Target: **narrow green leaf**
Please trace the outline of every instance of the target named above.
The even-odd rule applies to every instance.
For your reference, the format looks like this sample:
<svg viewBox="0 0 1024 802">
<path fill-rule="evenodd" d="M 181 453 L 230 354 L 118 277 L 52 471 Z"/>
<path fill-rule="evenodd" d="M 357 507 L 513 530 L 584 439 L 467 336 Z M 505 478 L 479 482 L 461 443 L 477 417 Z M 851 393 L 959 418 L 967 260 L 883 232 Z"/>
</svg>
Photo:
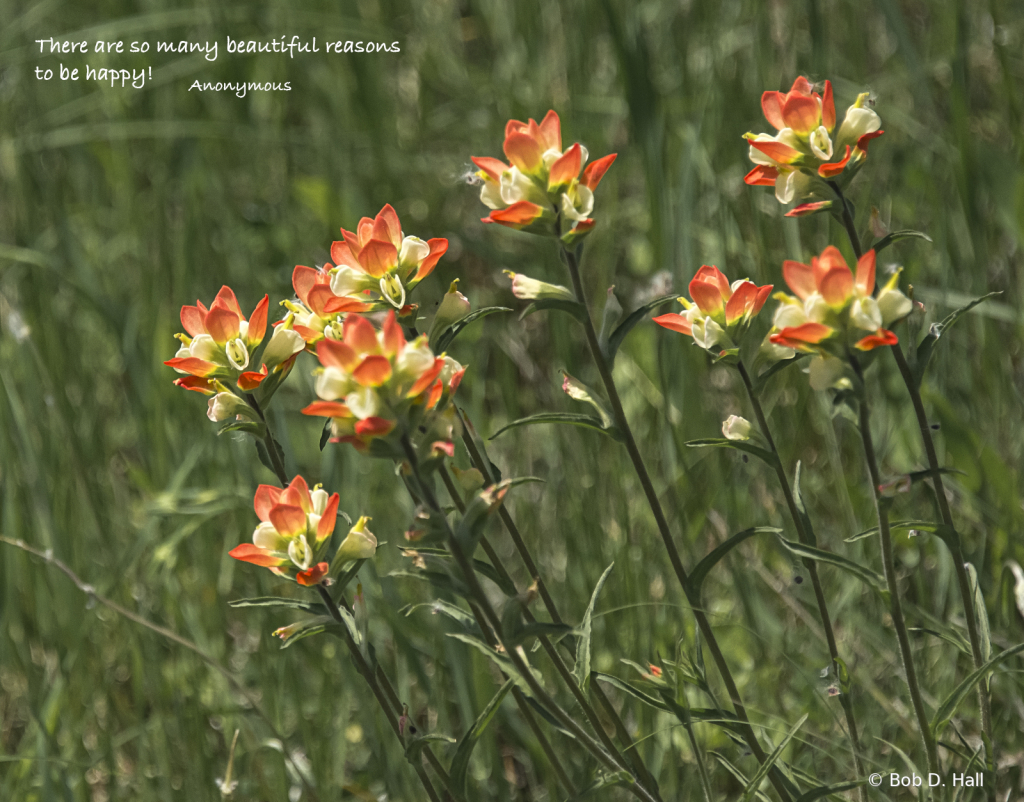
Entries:
<svg viewBox="0 0 1024 802">
<path fill-rule="evenodd" d="M 908 229 L 892 232 L 876 241 L 872 247 L 877 254 L 895 242 L 900 240 L 912 238 L 921 239 L 931 243 L 933 240 L 929 236 L 920 231 Z"/>
<path fill-rule="evenodd" d="M 723 767 L 744 787 L 748 786 L 749 780 L 747 777 L 739 768 L 735 766 L 722 754 L 711 749 L 708 754 L 716 758 Z M 761 802 L 772 802 L 764 793 L 757 790 L 756 797 Z"/>
<path fill-rule="evenodd" d="M 779 759 L 784 749 L 807 719 L 808 715 L 806 714 L 800 718 L 768 757 L 760 766 L 745 789 L 743 796 L 743 802 L 750 802 L 768 773 Z"/>
<path fill-rule="evenodd" d="M 463 797 L 466 797 L 467 776 L 470 758 L 473 750 L 487 726 L 495 715 L 501 703 L 516 682 L 512 679 L 508 679 L 500 688 L 469 729 L 458 742 L 456 753 L 453 759 L 449 773 L 454 788 L 462 792 Z"/>
<path fill-rule="evenodd" d="M 960 703 L 966 698 L 976 684 L 987 677 L 1000 662 L 1016 654 L 1024 652 L 1024 644 L 1020 644 L 998 654 L 965 678 L 941 704 L 933 717 L 932 726 L 933 733 L 937 738 L 947 722 L 951 719 Z"/>
<path fill-rule="evenodd" d="M 331 435 L 332 419 L 328 418 L 325 422 L 319 441 L 319 450 L 323 451 L 329 440 Z"/>
<path fill-rule="evenodd" d="M 269 452 L 267 449 L 266 445 L 262 439 L 255 439 L 254 441 L 257 452 L 258 458 L 262 465 L 268 469 L 272 473 L 276 474 Z"/>
<path fill-rule="evenodd" d="M 599 594 L 614 565 L 613 561 L 605 570 L 597 582 L 579 629 L 580 635 L 577 641 L 576 657 L 573 674 L 579 688 L 586 693 L 589 684 L 591 671 L 591 643 L 593 614 Z"/>
<path fill-rule="evenodd" d="M 463 627 L 474 634 L 479 635 L 479 629 L 476 620 L 472 614 L 455 605 L 440 599 L 429 602 L 408 605 L 400 610 L 406 617 L 423 608 L 429 608 L 432 614 L 440 613 L 455 621 Z"/>
<path fill-rule="evenodd" d="M 331 615 L 318 615 L 282 629 L 288 630 L 283 634 L 284 639 L 280 649 L 288 648 L 298 641 L 310 636 L 321 633 L 332 627 L 337 627 Z"/>
<path fill-rule="evenodd" d="M 526 694 L 532 696 L 533 692 L 529 687 L 524 677 L 520 675 L 512 661 L 505 655 L 499 653 L 493 648 L 478 637 L 461 633 L 449 633 L 448 637 L 461 641 L 472 647 L 495 663 L 501 671 L 514 680 L 516 685 Z M 527 668 L 538 682 L 542 682 L 543 678 L 536 670 L 527 664 Z"/>
<path fill-rule="evenodd" d="M 808 545 L 817 546 L 817 539 L 811 522 L 804 503 L 801 485 L 801 462 L 797 461 L 795 469 L 793 487 L 794 502 L 801 520 L 802 525 L 808 541 Z"/>
<path fill-rule="evenodd" d="M 632 312 L 614 329 L 609 337 L 605 350 L 605 356 L 609 363 L 613 362 L 618 351 L 627 335 L 654 310 L 662 305 L 678 298 L 678 294 L 671 294 L 658 297 L 644 304 Z"/>
<path fill-rule="evenodd" d="M 753 527 L 742 531 L 728 538 L 705 556 L 691 571 L 689 578 L 692 589 L 699 596 L 702 584 L 710 571 L 726 554 L 745 540 L 758 534 L 779 534 L 783 530 L 772 527 Z"/>
<path fill-rule="evenodd" d="M 640 689 L 630 683 L 615 676 L 596 671 L 591 673 L 591 677 L 595 679 L 599 679 L 613 686 L 653 708 L 667 712 L 670 712 L 668 705 L 663 701 Z"/>
<path fill-rule="evenodd" d="M 263 424 L 255 421 L 231 419 L 220 426 L 217 430 L 217 434 L 220 435 L 231 432 L 242 432 L 250 434 L 257 438 L 263 437 L 264 431 Z"/>
<path fill-rule="evenodd" d="M 753 445 L 747 441 L 737 440 L 731 440 L 724 438 L 711 438 L 687 441 L 685 445 L 689 447 L 711 447 L 735 449 L 756 456 L 774 469 L 777 463 L 774 454 L 766 449 Z"/>
<path fill-rule="evenodd" d="M 977 569 L 968 561 L 965 565 L 968 576 L 968 580 L 972 595 L 975 616 L 983 661 L 988 662 L 992 657 L 991 630 L 984 597 L 980 588 Z M 988 693 L 988 681 L 984 680 L 985 693 Z"/>
<path fill-rule="evenodd" d="M 617 440 L 621 440 L 621 436 L 615 427 L 607 428 L 599 417 L 575 413 L 548 412 L 540 413 L 513 421 L 500 429 L 489 438 L 492 440 L 509 430 L 520 426 L 545 423 L 561 423 L 594 429 L 610 436 Z"/>
<path fill-rule="evenodd" d="M 932 324 L 928 333 L 917 346 L 913 353 L 911 371 L 915 386 L 920 387 L 928 364 L 933 354 L 934 348 L 941 336 L 967 312 L 986 300 L 1001 294 L 1001 292 L 994 292 L 975 299 L 954 311 L 940 322 Z"/>
<path fill-rule="evenodd" d="M 767 369 L 761 372 L 753 381 L 753 386 L 755 393 L 759 393 L 764 387 L 770 379 L 780 372 L 793 365 L 797 364 L 802 360 L 809 357 L 811 354 L 799 353 L 794 357 L 776 362 Z"/>
<path fill-rule="evenodd" d="M 821 786 L 811 789 L 797 798 L 796 802 L 814 802 L 830 795 L 837 794 L 856 788 L 864 784 L 865 780 L 857 780 L 829 786 Z"/>
<path fill-rule="evenodd" d="M 520 315 L 520 320 L 538 311 L 551 310 L 557 310 L 569 313 L 581 323 L 585 321 L 586 317 L 586 310 L 584 306 L 576 301 L 565 300 L 553 298 L 547 298 L 534 301 L 526 307 Z"/>
<path fill-rule="evenodd" d="M 436 353 L 445 352 L 454 339 L 469 325 L 477 320 L 489 315 L 502 312 L 509 312 L 513 310 L 505 307 L 484 307 L 471 313 L 448 326 L 436 335 L 436 343 L 431 343 L 432 350 Z"/>
<path fill-rule="evenodd" d="M 915 520 L 890 522 L 890 532 L 909 531 L 923 532 L 935 535 L 941 539 L 954 554 L 959 551 L 960 539 L 958 532 L 952 527 L 931 521 Z M 873 527 L 848 538 L 843 542 L 854 542 L 866 538 L 876 536 L 879 531 L 878 527 Z"/>
<path fill-rule="evenodd" d="M 410 762 L 414 762 L 418 761 L 424 747 L 432 743 L 456 743 L 456 739 L 446 735 L 433 733 L 417 736 L 409 740 L 405 749 L 405 756 Z"/>
<path fill-rule="evenodd" d="M 254 597 L 229 601 L 228 605 L 233 608 L 254 607 L 281 607 L 302 610 L 306 612 L 314 613 L 324 609 L 318 604 L 314 604 L 297 599 L 281 597 Z"/>
<path fill-rule="evenodd" d="M 796 556 L 830 564 L 850 573 L 863 581 L 870 587 L 881 595 L 884 599 L 888 600 L 888 590 L 883 577 L 871 570 L 839 555 L 813 547 L 779 538 L 782 545 Z"/>
<path fill-rule="evenodd" d="M 596 779 L 574 796 L 570 798 L 570 802 L 574 802 L 591 797 L 597 791 L 619 786 L 629 786 L 635 784 L 635 778 L 627 771 L 622 770 L 614 772 L 598 772 Z"/>
<path fill-rule="evenodd" d="M 341 575 L 337 579 L 334 585 L 331 589 L 332 595 L 336 600 L 340 599 L 341 595 L 350 582 L 355 578 L 359 570 L 366 561 L 365 559 L 360 559 L 351 563 Z M 383 544 L 377 544 L 379 548 Z"/>
</svg>

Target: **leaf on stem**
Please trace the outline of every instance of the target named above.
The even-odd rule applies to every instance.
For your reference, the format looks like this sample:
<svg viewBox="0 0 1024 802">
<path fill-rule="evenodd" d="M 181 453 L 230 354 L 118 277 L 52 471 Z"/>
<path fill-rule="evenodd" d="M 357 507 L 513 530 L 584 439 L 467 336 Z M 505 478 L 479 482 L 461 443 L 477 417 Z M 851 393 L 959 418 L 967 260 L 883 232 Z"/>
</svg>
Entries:
<svg viewBox="0 0 1024 802">
<path fill-rule="evenodd" d="M 924 374 L 931 358 L 936 344 L 942 335 L 966 313 L 984 301 L 1002 294 L 1001 292 L 992 292 L 973 300 L 969 303 L 955 310 L 940 322 L 932 324 L 927 334 L 910 354 L 911 372 L 915 388 L 919 388 L 923 380 Z"/>
<path fill-rule="evenodd" d="M 486 316 L 497 313 L 513 311 L 506 307 L 485 307 L 473 312 L 436 332 L 431 331 L 429 341 L 432 350 L 436 353 L 445 352 L 453 340 L 470 324 Z"/>
<path fill-rule="evenodd" d="M 590 428 L 601 432 L 619 441 L 623 438 L 615 426 L 605 427 L 604 422 L 597 416 L 574 413 L 552 412 L 544 412 L 516 420 L 501 428 L 488 439 L 492 440 L 509 430 L 520 426 L 547 423 L 560 423 Z"/>
<path fill-rule="evenodd" d="M 780 534 L 782 530 L 774 527 L 753 527 L 735 534 L 727 539 L 710 552 L 694 567 L 689 576 L 689 580 L 692 590 L 698 598 L 701 591 L 702 584 L 713 567 L 730 551 L 748 538 L 761 534 Z"/>
<path fill-rule="evenodd" d="M 675 301 L 679 296 L 674 294 L 658 297 L 646 303 L 629 314 L 611 333 L 606 342 L 601 342 L 603 352 L 610 366 L 613 362 L 618 351 L 627 335 L 649 314 L 659 307 L 671 301 Z"/>
<path fill-rule="evenodd" d="M 761 783 L 765 779 L 772 768 L 779 759 L 783 750 L 808 718 L 806 713 L 793 726 L 764 762 L 761 764 L 744 791 L 743 802 L 749 802 L 753 798 Z"/>
<path fill-rule="evenodd" d="M 808 545 L 817 546 L 817 541 L 813 526 L 807 513 L 803 497 L 801 486 L 801 462 L 797 461 L 794 475 L 793 492 L 795 505 L 801 521 L 802 527 L 808 541 Z"/>
<path fill-rule="evenodd" d="M 586 610 L 580 628 L 580 635 L 577 641 L 576 655 L 573 675 L 580 689 L 586 694 L 589 685 L 591 670 L 591 643 L 593 614 L 599 594 L 614 565 L 613 561 L 605 570 L 597 582 Z"/>
<path fill-rule="evenodd" d="M 324 608 L 319 605 L 317 605 L 297 599 L 282 597 L 255 597 L 240 599 L 228 602 L 229 607 L 235 608 L 252 607 L 279 607 L 303 610 L 303 611 L 313 613 Z"/>
<path fill-rule="evenodd" d="M 456 739 L 442 734 L 433 733 L 417 736 L 409 740 L 406 745 L 405 754 L 406 758 L 414 763 L 420 758 L 423 748 L 432 743 L 456 743 Z"/>
<path fill-rule="evenodd" d="M 860 579 L 889 603 L 889 593 L 883 577 L 871 570 L 837 554 L 813 547 L 779 538 L 781 544 L 794 555 L 802 558 L 815 560 L 833 565 Z"/>
<path fill-rule="evenodd" d="M 997 665 L 1004 660 L 1016 654 L 1024 652 L 1024 644 L 1020 644 L 1012 648 L 1006 650 L 995 656 L 965 678 L 942 703 L 936 712 L 931 725 L 936 738 L 952 717 L 960 703 L 966 698 L 977 683 L 987 678 Z"/>
<path fill-rule="evenodd" d="M 473 750 L 487 726 L 494 717 L 501 703 L 515 683 L 513 679 L 509 679 L 500 688 L 471 726 L 458 742 L 456 753 L 451 763 L 450 775 L 453 787 L 466 796 L 467 775 L 470 757 Z"/>
<path fill-rule="evenodd" d="M 519 319 L 522 320 L 526 317 L 538 311 L 551 310 L 556 310 L 565 312 L 573 316 L 578 322 L 582 323 L 585 321 L 587 313 L 586 309 L 583 305 L 576 301 L 565 300 L 552 298 L 547 298 L 534 301 L 526 307 L 520 315 Z"/>
<path fill-rule="evenodd" d="M 875 242 L 872 248 L 877 254 L 895 242 L 900 240 L 912 238 L 921 239 L 929 242 L 933 242 L 932 238 L 920 231 L 909 229 L 889 233 Z"/>
<path fill-rule="evenodd" d="M 736 440 L 731 440 L 724 438 L 710 438 L 687 441 L 684 445 L 695 448 L 702 447 L 731 448 L 756 456 L 774 469 L 777 464 L 775 455 L 766 449 L 753 445 L 746 441 Z"/>
</svg>

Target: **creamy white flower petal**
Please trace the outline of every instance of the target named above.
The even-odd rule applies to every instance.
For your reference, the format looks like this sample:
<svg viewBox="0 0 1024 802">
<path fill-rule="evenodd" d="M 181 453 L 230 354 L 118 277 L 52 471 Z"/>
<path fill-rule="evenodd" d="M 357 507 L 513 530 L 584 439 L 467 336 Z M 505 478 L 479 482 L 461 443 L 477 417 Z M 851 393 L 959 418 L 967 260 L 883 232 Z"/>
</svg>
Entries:
<svg viewBox="0 0 1024 802">
<path fill-rule="evenodd" d="M 353 383 L 349 375 L 340 369 L 332 366 L 324 368 L 317 378 L 316 382 L 315 391 L 318 397 L 324 400 L 333 401 L 343 397 L 348 393 Z"/>
<path fill-rule="evenodd" d="M 351 412 L 360 420 L 375 416 L 380 411 L 381 403 L 375 388 L 369 387 L 360 387 L 345 396 L 344 402 Z"/>
<path fill-rule="evenodd" d="M 306 539 L 305 535 L 301 534 L 293 538 L 289 544 L 288 549 L 288 556 L 299 569 L 305 571 L 311 566 L 313 558 L 313 552 Z"/>
<path fill-rule="evenodd" d="M 913 310 L 913 302 L 899 290 L 895 289 L 889 290 L 883 289 L 876 300 L 882 319 L 882 325 L 886 327 L 908 315 Z"/>
<path fill-rule="evenodd" d="M 285 549 L 285 539 L 280 536 L 272 523 L 268 522 L 261 522 L 254 532 L 252 540 L 255 545 L 272 551 L 281 551 Z"/>
<path fill-rule="evenodd" d="M 321 488 L 317 488 L 311 491 L 311 496 L 313 509 L 317 516 L 321 516 L 325 510 L 329 499 L 329 496 L 327 492 Z"/>
<path fill-rule="evenodd" d="M 858 328 L 873 332 L 878 330 L 883 325 L 882 314 L 877 303 L 874 298 L 867 297 L 855 300 L 850 309 L 850 321 Z"/>
<path fill-rule="evenodd" d="M 809 383 L 813 390 L 824 390 L 830 388 L 843 379 L 845 372 L 845 363 L 837 357 L 816 355 L 810 360 L 809 371 Z"/>
<path fill-rule="evenodd" d="M 865 134 L 877 131 L 881 126 L 881 120 L 875 111 L 869 108 L 853 105 L 847 110 L 846 115 L 837 136 L 837 146 L 842 147 L 849 145 L 854 145 L 859 138 Z"/>
<path fill-rule="evenodd" d="M 820 126 L 809 136 L 809 141 L 813 154 L 822 161 L 826 161 L 832 158 L 833 152 L 833 145 L 827 131 L 824 126 Z"/>
<path fill-rule="evenodd" d="M 212 362 L 224 363 L 223 353 L 221 349 L 209 334 L 202 333 L 195 336 L 192 340 L 189 347 L 189 352 L 192 357 Z"/>
<path fill-rule="evenodd" d="M 418 378 L 433 365 L 435 356 L 424 339 L 419 338 L 414 342 L 407 344 L 398 357 L 395 364 L 398 372 L 409 378 Z"/>
<path fill-rule="evenodd" d="M 300 334 L 292 329 L 286 329 L 283 325 L 275 328 L 270 341 L 262 356 L 263 363 L 270 369 L 286 361 L 294 355 L 303 350 L 305 342 Z"/>
<path fill-rule="evenodd" d="M 412 266 L 417 266 L 429 255 L 430 249 L 429 245 L 420 238 L 412 236 L 408 236 L 403 239 L 401 248 L 399 254 L 399 260 L 400 264 L 407 267 Z"/>
<path fill-rule="evenodd" d="M 340 266 L 334 270 L 331 279 L 331 290 L 335 295 L 342 296 L 352 295 L 361 290 L 366 288 L 366 276 L 352 268 L 345 266 Z"/>
</svg>

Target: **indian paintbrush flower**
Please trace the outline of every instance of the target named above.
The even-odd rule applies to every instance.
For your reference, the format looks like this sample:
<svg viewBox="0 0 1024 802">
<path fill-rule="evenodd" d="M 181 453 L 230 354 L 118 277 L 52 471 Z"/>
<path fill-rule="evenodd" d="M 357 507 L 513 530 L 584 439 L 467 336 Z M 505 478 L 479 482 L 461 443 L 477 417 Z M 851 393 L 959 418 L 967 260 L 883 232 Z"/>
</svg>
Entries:
<svg viewBox="0 0 1024 802">
<path fill-rule="evenodd" d="M 483 222 L 501 224 L 512 228 L 544 231 L 545 224 L 558 217 L 561 221 L 560 235 L 566 244 L 571 244 L 587 233 L 593 226 L 594 191 L 618 154 L 610 154 L 589 164 L 587 149 L 577 142 L 563 152 L 560 122 L 558 114 L 551 109 L 539 124 L 533 118 L 526 123 L 511 119 L 506 125 L 503 149 L 509 164 L 490 157 L 471 157 L 478 169 L 476 176 L 482 181 L 481 200 L 492 212 Z"/>
<path fill-rule="evenodd" d="M 324 337 L 340 339 L 345 315 L 350 312 L 365 312 L 371 309 L 371 303 L 356 297 L 336 295 L 331 289 L 332 269 L 329 264 L 319 269 L 298 265 L 293 269 L 292 282 L 296 297 L 296 301 L 286 301 L 282 304 L 291 312 L 292 328 L 302 337 L 303 341 L 311 346 Z"/>
<path fill-rule="evenodd" d="M 195 306 L 182 306 L 180 317 L 186 333 L 176 335 L 182 344 L 174 358 L 163 363 L 186 375 L 174 383 L 179 386 L 208 395 L 230 391 L 219 379 L 231 379 L 242 392 L 252 392 L 272 373 L 289 372 L 295 357 L 302 348 L 302 339 L 286 327 L 278 326 L 259 358 L 260 370 L 255 370 L 257 350 L 265 337 L 269 299 L 265 295 L 247 320 L 242 313 L 234 292 L 224 285 L 209 308 L 198 301 Z M 215 419 L 212 404 L 209 412 L 211 419 L 224 420 L 226 415 Z M 220 406 L 228 402 L 222 398 Z"/>
<path fill-rule="evenodd" d="M 704 265 L 700 268 L 688 286 L 692 302 L 683 297 L 678 299 L 685 309 L 685 313 L 670 313 L 654 318 L 654 322 L 671 330 L 690 335 L 699 346 L 708 350 L 714 349 L 722 351 L 736 347 L 736 342 L 762 308 L 772 289 L 772 285 L 758 286 L 746 279 L 736 280 L 731 283 L 717 267 Z"/>
<path fill-rule="evenodd" d="M 379 333 L 362 315 L 350 314 L 345 320 L 342 340 L 324 339 L 317 343 L 316 352 L 322 366 L 316 379 L 316 391 L 321 400 L 306 407 L 302 413 L 332 418 L 333 439 L 350 443 L 364 451 L 373 439 L 386 436 L 394 430 L 401 418 L 417 407 L 435 411 L 445 395 L 455 391 L 465 371 L 461 365 L 444 355 L 435 356 L 429 346 L 425 334 L 408 343 L 392 311 L 387 316 Z"/>
<path fill-rule="evenodd" d="M 373 310 L 392 308 L 404 315 L 413 310 L 406 302 L 409 292 L 433 271 L 438 261 L 448 248 L 448 239 L 435 238 L 425 241 L 417 237 L 404 235 L 397 214 L 391 205 L 385 205 L 374 219 L 362 217 L 354 233 L 341 228 L 343 239 L 332 244 L 331 257 L 335 266 L 324 268 L 331 274 L 330 289 L 336 297 L 354 296 L 359 300 L 367 302 Z M 365 311 L 353 309 L 345 311 Z"/>
<path fill-rule="evenodd" d="M 868 93 L 861 94 L 849 109 L 833 143 L 836 115 L 831 83 L 826 80 L 820 96 L 806 78 L 799 76 L 789 92 L 767 91 L 762 94 L 762 109 L 766 118 L 778 131 L 776 135 L 747 133 L 744 137 L 750 143 L 749 158 L 756 165 L 745 177 L 746 184 L 774 186 L 778 202 L 787 204 L 796 199 L 819 194 L 820 179 L 848 181 L 865 160 L 869 140 L 882 134 L 879 116 L 866 105 Z M 830 203 L 816 202 L 799 206 L 789 213 L 793 216 L 801 216 L 830 208 Z M 844 147 L 844 157 L 833 163 L 832 158 Z"/>
<path fill-rule="evenodd" d="M 775 314 L 769 342 L 776 347 L 776 357 L 781 358 L 793 350 L 817 354 L 810 367 L 812 386 L 819 390 L 841 381 L 845 371 L 845 360 L 850 348 L 865 351 L 897 343 L 897 336 L 886 327 L 906 316 L 912 310 L 912 302 L 898 290 L 899 271 L 895 272 L 885 286 L 875 295 L 876 253 L 871 249 L 858 260 L 855 275 L 837 248 L 829 245 L 819 257 L 813 258 L 810 265 L 788 260 L 783 265 L 783 278 L 796 297 L 780 292 L 775 297 L 781 302 Z"/>
<path fill-rule="evenodd" d="M 302 476 L 296 476 L 285 489 L 260 484 L 254 498 L 254 509 L 261 522 L 254 532 L 252 542 L 238 545 L 229 554 L 236 559 L 268 568 L 276 574 L 307 586 L 319 584 L 328 574 L 328 564 L 323 558 L 335 527 L 339 501 L 338 493 L 329 495 L 318 486 L 311 491 Z"/>
</svg>

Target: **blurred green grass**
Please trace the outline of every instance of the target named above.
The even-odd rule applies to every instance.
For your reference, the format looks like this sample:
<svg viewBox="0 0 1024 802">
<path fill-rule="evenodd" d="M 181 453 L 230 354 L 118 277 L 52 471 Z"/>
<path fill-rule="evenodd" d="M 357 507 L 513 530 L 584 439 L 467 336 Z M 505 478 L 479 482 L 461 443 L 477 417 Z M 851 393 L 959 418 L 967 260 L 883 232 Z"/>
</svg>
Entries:
<svg viewBox="0 0 1024 802">
<path fill-rule="evenodd" d="M 1011 600 L 1005 561 L 1024 562 L 1021 497 L 1024 180 L 1021 157 L 1024 8 L 1016 2 L 626 2 L 383 2 L 184 6 L 111 2 L 0 3 L 0 533 L 51 550 L 106 596 L 188 637 L 255 689 L 297 763 L 307 760 L 320 798 L 420 799 L 421 790 L 340 648 L 315 638 L 280 653 L 268 633 L 291 619 L 259 610 L 229 610 L 226 600 L 280 591 L 280 583 L 225 556 L 252 531 L 251 490 L 269 477 L 246 442 L 213 438 L 199 399 L 170 386 L 178 307 L 230 283 L 248 311 L 262 295 L 289 296 L 291 267 L 325 261 L 336 231 L 392 202 L 409 233 L 450 238 L 451 249 L 417 299 L 428 314 L 454 277 L 476 306 L 513 303 L 500 267 L 563 283 L 560 264 L 544 241 L 479 224 L 484 209 L 465 180 L 471 155 L 498 155 L 505 120 L 560 112 L 565 137 L 620 156 L 601 189 L 583 273 L 595 303 L 612 283 L 627 309 L 668 282 L 680 292 L 700 263 L 781 286 L 780 264 L 843 239 L 826 219 L 785 220 L 769 190 L 745 188 L 745 131 L 763 129 L 758 100 L 763 89 L 786 89 L 798 73 L 833 81 L 841 110 L 864 88 L 874 91 L 885 129 L 853 191 L 864 229 L 870 204 L 892 228 L 923 228 L 935 243 L 902 242 L 885 254 L 939 319 L 964 297 L 1003 290 L 944 339 L 925 387 L 942 454 L 961 474 L 950 483 L 969 558 L 978 568 L 999 647 L 1020 641 L 1024 628 Z M 236 764 L 240 799 L 282 799 L 295 783 L 267 726 L 196 656 L 98 607 L 43 562 L 3 546 L 0 640 L 0 798 L 15 800 L 215 799 L 233 729 L 242 728 Z M 547 479 L 517 491 L 510 504 L 567 616 L 580 617 L 599 573 L 615 560 L 595 627 L 596 668 L 626 676 L 618 658 L 652 660 L 694 636 L 625 454 L 583 429 L 520 429 L 490 444 L 503 472 Z M 682 441 L 714 435 L 726 414 L 743 414 L 742 387 L 680 338 L 646 324 L 630 336 L 616 368 L 626 404 L 689 562 L 748 525 L 788 523 L 771 475 L 726 453 L 694 453 Z M 810 774 L 841 782 L 853 771 L 820 671 L 828 658 L 799 568 L 767 544 L 749 543 L 708 582 L 708 606 L 755 717 L 777 737 L 804 712 L 812 714 L 791 760 Z M 390 547 L 364 575 L 376 651 L 423 728 L 459 735 L 494 692 L 486 662 L 443 635 L 443 624 L 422 611 L 405 618 L 398 609 L 431 593 L 385 575 L 403 562 Z M 483 433 L 533 411 L 568 408 L 558 369 L 591 379 L 580 333 L 559 316 L 489 317 L 457 342 L 453 355 L 471 367 L 459 395 Z M 871 524 L 856 433 L 795 372 L 774 383 L 768 405 L 785 460 L 802 464 L 821 544 L 876 564 L 870 547 L 841 541 Z M 863 740 L 878 771 L 898 762 L 880 738 L 914 751 L 884 609 L 841 574 L 823 571 L 842 651 L 849 655 Z M 317 453 L 318 426 L 296 413 L 312 394 L 307 361 L 278 396 L 274 421 L 292 445 L 290 468 L 341 492 L 344 511 L 373 515 L 377 537 L 398 545 L 411 513 L 389 470 L 336 447 Z M 141 92 L 33 78 L 32 67 L 91 62 L 38 55 L 32 40 L 80 31 L 89 39 L 221 41 L 220 57 L 107 57 L 108 66 L 153 65 L 154 81 Z M 480 749 L 471 774 L 482 798 L 560 798 L 549 766 L 509 706 Z M 681 729 L 625 699 L 624 719 L 648 738 L 640 748 L 669 798 L 698 799 L 691 754 Z M 962 616 L 949 557 L 931 540 L 901 540 L 898 554 L 911 601 L 952 622 Z M 912 413 L 897 373 L 884 363 L 876 372 L 882 469 L 888 476 L 923 467 Z M 402 42 L 399 56 L 228 57 L 223 37 L 267 39 L 281 35 Z M 1024 750 L 1020 675 L 1008 672 L 992 683 L 1008 787 L 1019 787 Z M 944 641 L 918 640 L 930 705 L 942 699 L 969 667 Z M 292 92 L 233 94 L 186 91 L 193 80 L 291 81 Z M 594 766 L 554 732 L 573 777 L 583 785 Z M 894 513 L 908 519 L 932 514 L 918 485 Z M 750 765 L 717 730 L 698 735 L 746 770 Z M 740 789 L 720 768 L 714 778 L 723 794 Z M 520 566 L 496 529 L 498 548 Z"/>
</svg>

